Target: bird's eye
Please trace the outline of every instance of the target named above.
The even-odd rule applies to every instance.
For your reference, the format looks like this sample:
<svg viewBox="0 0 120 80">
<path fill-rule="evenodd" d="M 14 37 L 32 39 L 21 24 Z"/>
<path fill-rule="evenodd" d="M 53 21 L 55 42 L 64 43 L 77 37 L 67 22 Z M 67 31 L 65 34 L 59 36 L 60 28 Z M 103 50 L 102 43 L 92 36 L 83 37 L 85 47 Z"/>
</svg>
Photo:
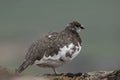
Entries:
<svg viewBox="0 0 120 80">
<path fill-rule="evenodd" d="M 76 27 L 80 27 L 80 25 L 76 25 Z"/>
</svg>

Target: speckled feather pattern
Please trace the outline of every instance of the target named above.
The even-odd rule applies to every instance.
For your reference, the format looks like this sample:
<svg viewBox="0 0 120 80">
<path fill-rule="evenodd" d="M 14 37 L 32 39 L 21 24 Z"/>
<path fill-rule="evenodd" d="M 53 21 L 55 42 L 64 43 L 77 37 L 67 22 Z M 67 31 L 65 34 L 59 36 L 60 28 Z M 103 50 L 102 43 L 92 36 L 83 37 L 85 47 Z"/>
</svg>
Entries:
<svg viewBox="0 0 120 80">
<path fill-rule="evenodd" d="M 35 63 L 36 64 L 39 66 L 48 67 L 58 67 L 63 64 L 69 61 L 70 61 L 76 57 L 79 53 L 81 49 L 81 47 L 79 43 L 78 44 L 76 47 L 73 43 L 69 44 L 68 46 L 69 47 L 65 46 L 64 47 L 59 49 L 58 54 L 54 54 L 53 56 L 49 55 L 50 56 L 46 57 L 45 54 L 44 55 L 40 60 L 36 60 Z"/>
</svg>

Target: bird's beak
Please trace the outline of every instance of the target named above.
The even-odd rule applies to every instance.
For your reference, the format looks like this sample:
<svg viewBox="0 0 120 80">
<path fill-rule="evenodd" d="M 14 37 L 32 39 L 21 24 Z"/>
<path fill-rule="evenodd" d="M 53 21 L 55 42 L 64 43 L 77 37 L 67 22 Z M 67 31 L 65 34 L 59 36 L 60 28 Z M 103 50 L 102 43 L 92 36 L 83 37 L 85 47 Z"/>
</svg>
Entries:
<svg viewBox="0 0 120 80">
<path fill-rule="evenodd" d="M 83 25 L 81 25 L 80 29 L 81 27 L 81 29 L 85 29 Z"/>
</svg>

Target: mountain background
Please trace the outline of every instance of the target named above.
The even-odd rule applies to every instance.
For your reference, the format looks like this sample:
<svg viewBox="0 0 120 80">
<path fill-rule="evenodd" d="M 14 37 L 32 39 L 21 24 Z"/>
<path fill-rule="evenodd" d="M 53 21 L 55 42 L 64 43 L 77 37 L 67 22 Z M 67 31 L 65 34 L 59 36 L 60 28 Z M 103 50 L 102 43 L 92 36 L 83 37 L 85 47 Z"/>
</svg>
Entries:
<svg viewBox="0 0 120 80">
<path fill-rule="evenodd" d="M 54 31 L 59 31 L 64 29 L 66 24 L 72 21 L 78 21 L 84 25 L 86 29 L 80 33 L 83 42 L 82 43 L 82 49 L 80 54 L 72 61 L 68 64 L 66 64 L 61 67 L 57 68 L 57 71 L 60 73 L 75 72 L 73 73 L 82 72 L 94 71 L 105 70 L 113 70 L 120 69 L 120 16 L 120 1 L 118 0 L 0 0 L 0 66 L 6 67 L 10 69 L 10 70 L 14 72 L 19 66 L 23 62 L 25 54 L 33 41 L 38 39 L 49 32 Z M 52 73 L 52 69 L 47 69 L 36 67 L 38 66 L 32 65 L 34 66 L 31 66 L 23 72 L 23 74 L 34 75 L 48 73 Z"/>
</svg>

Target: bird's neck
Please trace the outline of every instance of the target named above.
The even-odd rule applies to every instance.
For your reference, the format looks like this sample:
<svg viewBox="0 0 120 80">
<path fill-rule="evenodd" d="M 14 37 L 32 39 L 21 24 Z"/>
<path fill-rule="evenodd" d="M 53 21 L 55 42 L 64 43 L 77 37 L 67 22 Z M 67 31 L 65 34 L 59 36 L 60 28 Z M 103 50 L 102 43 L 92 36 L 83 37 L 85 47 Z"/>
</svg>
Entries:
<svg viewBox="0 0 120 80">
<path fill-rule="evenodd" d="M 67 34 L 72 35 L 77 38 L 81 45 L 81 39 L 79 33 L 76 31 L 69 28 L 71 27 L 66 27 L 64 31 L 65 32 L 67 32 Z"/>
</svg>

